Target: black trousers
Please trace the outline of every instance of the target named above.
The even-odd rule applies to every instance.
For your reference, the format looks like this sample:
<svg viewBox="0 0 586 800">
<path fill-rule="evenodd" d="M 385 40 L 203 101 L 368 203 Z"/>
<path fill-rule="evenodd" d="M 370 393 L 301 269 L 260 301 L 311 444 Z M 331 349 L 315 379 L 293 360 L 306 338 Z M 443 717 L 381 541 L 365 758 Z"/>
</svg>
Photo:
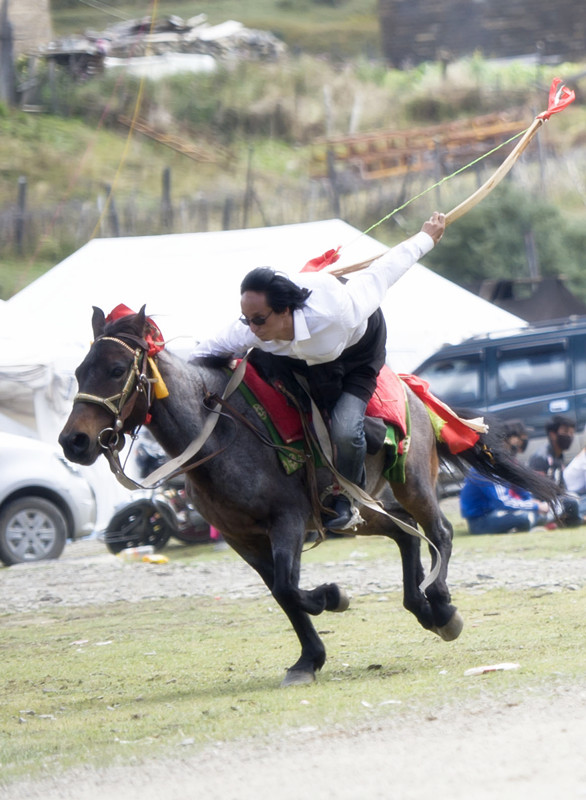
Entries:
<svg viewBox="0 0 586 800">
<path fill-rule="evenodd" d="M 329 414 L 343 392 L 348 392 L 368 403 L 376 388 L 377 376 L 385 362 L 387 333 L 386 324 L 380 308 L 369 317 L 365 333 L 357 343 L 343 351 L 338 358 L 330 362 L 310 366 L 303 360 L 277 355 L 254 349 L 248 358 L 267 381 L 280 380 L 301 402 L 305 399 L 299 391 L 299 387 L 294 377 L 294 373 L 301 374 L 307 379 L 312 396 L 319 408 Z"/>
</svg>

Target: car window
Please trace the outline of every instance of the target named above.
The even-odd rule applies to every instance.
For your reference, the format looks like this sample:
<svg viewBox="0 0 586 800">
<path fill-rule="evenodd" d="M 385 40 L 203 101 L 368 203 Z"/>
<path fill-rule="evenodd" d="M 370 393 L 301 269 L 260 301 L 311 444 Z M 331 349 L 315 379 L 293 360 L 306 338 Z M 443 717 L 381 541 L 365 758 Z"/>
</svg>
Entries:
<svg viewBox="0 0 586 800">
<path fill-rule="evenodd" d="M 497 389 L 499 397 L 530 397 L 561 392 L 570 389 L 568 355 L 565 343 L 557 343 L 552 345 L 529 348 L 519 348 L 508 350 L 500 350 L 497 355 Z"/>
<path fill-rule="evenodd" d="M 459 405 L 476 405 L 482 403 L 482 384 L 481 362 L 479 354 L 445 359 L 434 362 L 418 373 L 420 377 L 428 382 L 433 393 L 448 404 Z"/>
</svg>

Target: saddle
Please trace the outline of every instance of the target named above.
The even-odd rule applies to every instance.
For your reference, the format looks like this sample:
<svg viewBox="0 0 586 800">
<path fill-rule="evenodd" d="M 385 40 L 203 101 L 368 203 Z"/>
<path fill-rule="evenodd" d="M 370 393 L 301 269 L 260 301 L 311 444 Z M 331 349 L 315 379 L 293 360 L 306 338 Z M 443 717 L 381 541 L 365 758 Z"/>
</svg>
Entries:
<svg viewBox="0 0 586 800">
<path fill-rule="evenodd" d="M 365 432 L 368 454 L 374 454 L 385 448 L 385 476 L 391 480 L 404 482 L 404 460 L 407 454 L 409 438 L 409 415 L 404 386 L 398 376 L 385 366 L 379 375 L 375 392 L 366 409 Z M 239 389 L 247 401 L 262 421 L 273 442 L 287 446 L 286 451 L 279 452 L 282 466 L 289 475 L 305 464 L 304 447 L 305 431 L 301 416 L 304 412 L 297 402 L 291 402 L 291 393 L 280 381 L 270 382 L 264 379 L 254 365 L 248 361 L 245 374 Z M 316 461 L 319 464 L 319 453 L 315 453 Z M 294 456 L 297 447 L 300 456 Z"/>
</svg>

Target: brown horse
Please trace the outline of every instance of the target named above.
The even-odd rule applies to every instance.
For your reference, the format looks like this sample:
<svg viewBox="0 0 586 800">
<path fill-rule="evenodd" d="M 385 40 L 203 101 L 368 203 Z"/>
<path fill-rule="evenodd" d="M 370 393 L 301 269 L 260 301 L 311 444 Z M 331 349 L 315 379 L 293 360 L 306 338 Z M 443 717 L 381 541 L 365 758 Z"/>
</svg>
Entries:
<svg viewBox="0 0 586 800">
<path fill-rule="evenodd" d="M 260 575 L 291 622 L 301 644 L 301 658 L 287 670 L 283 685 L 311 682 L 325 661 L 325 649 L 309 616 L 348 608 L 346 593 L 335 582 L 304 591 L 299 586 L 301 552 L 309 530 L 316 529 L 307 467 L 288 476 L 280 466 L 277 452 L 258 438 L 253 429 L 262 430 L 262 423 L 238 391 L 230 398 L 230 404 L 249 424 L 245 425 L 224 411 L 197 456 L 198 464 L 186 472 L 189 488 L 202 515 L 224 534 L 225 539 Z M 122 448 L 125 435 L 148 421 L 151 432 L 171 458 L 178 457 L 199 434 L 211 414 L 209 396 L 221 396 L 229 379 L 226 369 L 204 363 L 191 365 L 163 349 L 154 359 L 147 359 L 149 322 L 144 309 L 137 313 L 106 323 L 103 311 L 94 307 L 93 326 L 95 341 L 76 372 L 79 388 L 72 411 L 59 439 L 68 460 L 90 466 L 105 450 Z M 478 443 L 455 458 L 437 442 L 426 408 L 414 393 L 407 391 L 412 430 L 404 483 L 388 483 L 382 475 L 385 456 L 383 450 L 367 457 L 367 492 L 394 516 L 394 520 L 368 507 L 361 511 L 366 523 L 356 530 L 360 535 L 383 534 L 396 541 L 401 553 L 404 591 L 403 603 L 423 627 L 450 641 L 461 632 L 463 621 L 451 601 L 446 574 L 451 553 L 452 527 L 439 507 L 435 487 L 440 457 L 475 466 L 482 473 L 523 487 L 550 503 L 558 496 L 554 484 L 508 457 L 494 433 L 482 434 Z M 431 546 L 432 568 L 441 559 L 437 576 L 425 587 L 419 539 L 402 529 L 395 520 L 421 527 Z M 333 481 L 329 469 L 317 469 L 318 495 Z M 169 396 L 162 398 L 151 397 L 150 387 L 155 379 L 165 382 Z"/>
</svg>

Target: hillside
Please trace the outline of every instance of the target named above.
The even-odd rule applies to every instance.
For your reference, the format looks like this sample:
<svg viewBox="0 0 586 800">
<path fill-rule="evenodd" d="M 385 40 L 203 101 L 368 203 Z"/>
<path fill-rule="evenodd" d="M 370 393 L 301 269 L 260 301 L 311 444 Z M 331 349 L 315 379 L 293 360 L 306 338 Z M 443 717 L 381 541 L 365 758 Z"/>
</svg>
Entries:
<svg viewBox="0 0 586 800">
<path fill-rule="evenodd" d="M 529 125 L 537 108 L 545 108 L 552 69 L 540 69 L 537 88 L 535 67 L 519 64 L 495 65 L 476 57 L 451 64 L 447 71 L 436 63 L 406 71 L 390 70 L 379 62 L 349 61 L 343 67 L 311 56 L 290 56 L 278 63 L 239 63 L 237 69 L 225 64 L 212 75 L 177 76 L 154 83 L 117 73 L 76 84 L 61 71 L 53 83 L 41 70 L 38 101 L 45 113 L 28 114 L 0 109 L 0 225 L 2 229 L 0 295 L 5 298 L 92 237 L 274 225 L 339 215 L 364 230 L 401 204 L 433 186 L 440 176 L 434 171 L 366 183 L 341 179 L 334 195 L 328 179 L 312 180 L 311 165 L 315 142 L 321 137 L 386 128 L 405 129 L 470 120 L 483 113 L 512 111 Z M 570 110 L 552 120 L 515 174 L 530 203 L 543 193 L 568 223 L 583 223 L 585 190 L 580 178 L 583 173 L 585 111 L 579 101 Z M 471 192 L 490 166 L 472 168 L 414 203 L 372 234 L 389 244 L 416 228 L 434 206 L 450 208 Z M 16 206 L 20 178 L 26 178 L 26 213 L 19 216 Z M 158 142 L 128 122 L 134 116 L 158 134 Z M 561 77 L 580 74 L 580 65 L 561 65 Z M 579 245 L 562 262 L 573 274 Z M 450 263 L 436 267 L 450 277 Z"/>
</svg>

